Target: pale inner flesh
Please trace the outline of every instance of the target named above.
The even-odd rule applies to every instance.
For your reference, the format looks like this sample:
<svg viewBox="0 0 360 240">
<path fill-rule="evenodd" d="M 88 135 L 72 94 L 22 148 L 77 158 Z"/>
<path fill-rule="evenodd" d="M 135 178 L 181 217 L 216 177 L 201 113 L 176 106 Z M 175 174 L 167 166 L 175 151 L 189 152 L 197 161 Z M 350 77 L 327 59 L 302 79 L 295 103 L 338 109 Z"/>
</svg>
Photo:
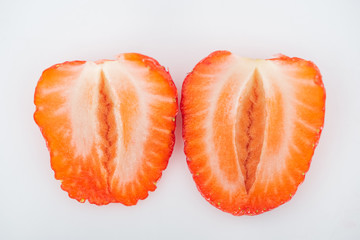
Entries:
<svg viewBox="0 0 360 240">
<path fill-rule="evenodd" d="M 141 82 L 146 80 L 147 68 L 142 72 L 136 69 L 132 73 L 132 67 L 129 63 L 121 62 L 130 65 L 124 67 L 116 61 L 110 61 L 99 65 L 89 62 L 86 65 L 71 94 L 73 101 L 70 102 L 72 130 L 74 128 L 73 141 L 77 154 L 83 156 L 84 162 L 88 155 L 94 154 L 91 149 L 95 146 L 98 158 L 92 158 L 93 160 L 98 159 L 98 164 L 104 168 L 108 177 L 108 182 L 112 188 L 133 180 L 143 154 L 142 150 L 145 139 L 148 132 L 147 127 L 148 123 L 144 117 L 147 113 L 146 105 L 140 96 L 138 91 L 143 91 L 148 87 Z M 83 85 L 89 85 L 89 78 L 93 84 L 90 87 L 89 91 L 81 91 Z M 134 75 L 139 78 L 135 81 L 131 79 Z M 88 126 L 88 122 L 92 124 Z"/>
<path fill-rule="evenodd" d="M 210 165 L 217 177 L 229 192 L 236 192 L 238 188 L 247 195 L 251 193 L 258 179 L 267 181 L 274 177 L 273 171 L 278 171 L 286 167 L 285 160 L 288 153 L 287 147 L 282 143 L 291 137 L 290 135 L 293 130 L 292 123 L 293 111 L 289 101 L 294 92 L 291 84 L 285 84 L 288 80 L 282 74 L 275 65 L 264 60 L 239 59 L 231 58 L 232 66 L 215 76 L 218 80 L 213 82 L 215 85 L 209 93 L 217 100 L 214 108 L 210 108 L 209 117 L 213 119 L 211 128 L 206 129 L 214 144 L 208 147 L 208 152 L 216 151 L 217 155 L 210 155 Z M 286 135 L 283 130 L 287 129 Z"/>
</svg>

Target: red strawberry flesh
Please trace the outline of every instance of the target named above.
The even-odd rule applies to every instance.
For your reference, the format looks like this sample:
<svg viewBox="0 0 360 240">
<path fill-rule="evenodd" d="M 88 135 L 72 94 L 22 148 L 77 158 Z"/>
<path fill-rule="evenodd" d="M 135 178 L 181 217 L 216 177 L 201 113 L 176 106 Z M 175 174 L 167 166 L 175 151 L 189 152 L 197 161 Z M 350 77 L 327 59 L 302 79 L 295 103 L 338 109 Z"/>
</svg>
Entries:
<svg viewBox="0 0 360 240">
<path fill-rule="evenodd" d="M 135 205 L 139 199 L 144 199 L 148 196 L 148 192 L 155 190 L 156 184 L 167 164 L 172 152 L 174 141 L 175 117 L 177 113 L 177 95 L 176 88 L 168 72 L 153 59 L 139 54 L 121 54 L 115 61 L 105 60 L 94 62 L 75 61 L 55 65 L 44 71 L 38 83 L 35 94 L 35 104 L 37 108 L 35 113 L 34 118 L 47 142 L 51 157 L 51 165 L 55 173 L 55 178 L 62 181 L 61 187 L 68 192 L 70 197 L 82 202 L 86 200 L 97 205 L 107 204 L 111 202 L 118 202 L 128 205 Z"/>
<path fill-rule="evenodd" d="M 217 51 L 201 61 L 185 79 L 182 92 L 181 107 L 183 118 L 183 135 L 189 168 L 200 192 L 211 204 L 224 211 L 236 215 L 255 215 L 272 209 L 291 199 L 307 172 L 324 123 L 325 93 L 319 70 L 313 63 L 297 58 L 281 57 L 265 60 L 256 60 L 238 57 L 226 51 Z"/>
</svg>

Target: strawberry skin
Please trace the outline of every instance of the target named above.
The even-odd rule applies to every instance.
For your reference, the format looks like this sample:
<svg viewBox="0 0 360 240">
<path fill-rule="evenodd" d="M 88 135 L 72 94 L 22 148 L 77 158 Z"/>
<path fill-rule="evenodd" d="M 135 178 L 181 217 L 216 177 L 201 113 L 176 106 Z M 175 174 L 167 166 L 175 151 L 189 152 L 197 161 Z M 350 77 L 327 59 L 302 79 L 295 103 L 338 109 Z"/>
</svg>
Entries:
<svg viewBox="0 0 360 240">
<path fill-rule="evenodd" d="M 63 190 L 67 191 L 70 197 L 82 202 L 88 201 L 93 204 L 102 205 L 114 202 L 118 202 L 127 205 L 135 205 L 139 199 L 144 199 L 148 196 L 148 192 L 156 190 L 156 183 L 167 165 L 173 149 L 174 143 L 175 118 L 178 110 L 177 103 L 177 91 L 169 73 L 155 60 L 149 57 L 134 53 L 120 54 L 116 60 L 103 60 L 95 62 L 76 61 L 57 64 L 44 71 L 36 87 L 34 101 L 36 108 L 34 119 L 38 125 L 46 141 L 50 154 L 51 166 L 55 173 L 55 178 L 61 181 L 61 186 Z"/>
<path fill-rule="evenodd" d="M 297 58 L 292 58 L 282 55 L 276 58 L 263 60 L 256 60 L 239 57 L 227 51 L 216 51 L 197 64 L 194 69 L 185 79 L 182 90 L 181 109 L 183 120 L 183 131 L 184 147 L 188 165 L 198 189 L 205 199 L 217 208 L 234 215 L 256 215 L 270 210 L 290 200 L 303 180 L 308 170 L 324 124 L 325 104 L 326 95 L 319 70 L 312 62 Z"/>
</svg>

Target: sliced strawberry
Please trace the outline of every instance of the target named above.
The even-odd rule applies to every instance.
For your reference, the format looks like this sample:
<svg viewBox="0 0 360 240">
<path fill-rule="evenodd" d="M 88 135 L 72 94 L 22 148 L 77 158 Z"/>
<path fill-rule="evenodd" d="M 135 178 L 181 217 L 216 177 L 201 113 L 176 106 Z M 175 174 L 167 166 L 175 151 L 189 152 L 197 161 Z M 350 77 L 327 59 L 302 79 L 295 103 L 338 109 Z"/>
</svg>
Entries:
<svg viewBox="0 0 360 240">
<path fill-rule="evenodd" d="M 255 60 L 238 57 L 226 51 L 216 51 L 199 63 L 185 80 L 182 91 L 181 108 L 183 119 L 183 135 L 188 165 L 200 192 L 214 206 L 233 215 L 255 215 L 272 209 L 291 199 L 307 172 L 324 123 L 325 99 L 325 91 L 318 68 L 313 63 L 297 58 L 291 58 L 284 56 L 267 60 Z"/>
<path fill-rule="evenodd" d="M 36 111 L 33 117 L 40 128 L 49 148 L 51 159 L 51 165 L 55 173 L 55 178 L 62 181 L 62 188 L 69 193 L 70 197 L 82 202 L 86 200 L 97 205 L 107 204 L 111 202 L 118 202 L 128 205 L 135 205 L 139 199 L 145 199 L 148 195 L 148 191 L 155 190 L 157 181 L 166 167 L 173 149 L 174 141 L 175 117 L 177 113 L 177 91 L 169 73 L 154 59 L 139 54 L 132 53 L 120 55 L 116 61 L 103 60 L 96 62 L 77 61 L 54 65 L 43 72 L 35 91 L 35 99 Z"/>
</svg>

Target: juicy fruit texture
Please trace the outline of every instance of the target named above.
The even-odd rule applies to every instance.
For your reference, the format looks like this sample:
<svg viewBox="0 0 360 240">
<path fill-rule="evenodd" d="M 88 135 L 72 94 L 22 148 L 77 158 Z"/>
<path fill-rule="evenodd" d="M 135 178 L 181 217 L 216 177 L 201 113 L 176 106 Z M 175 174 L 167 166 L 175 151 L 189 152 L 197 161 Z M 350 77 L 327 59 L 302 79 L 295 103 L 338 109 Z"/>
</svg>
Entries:
<svg viewBox="0 0 360 240">
<path fill-rule="evenodd" d="M 51 159 L 51 165 L 55 173 L 55 178 L 62 181 L 62 189 L 68 192 L 70 197 L 82 202 L 87 200 L 91 203 L 102 205 L 114 202 L 118 202 L 128 205 L 135 205 L 139 199 L 145 199 L 148 195 L 148 191 L 155 191 L 156 183 L 166 166 L 173 150 L 174 141 L 175 117 L 177 113 L 177 91 L 169 73 L 153 59 L 139 54 L 130 53 L 119 55 L 115 61 L 105 60 L 94 62 L 74 61 L 55 65 L 44 71 L 36 87 L 35 98 L 36 111 L 34 115 L 34 119 L 40 128 L 49 148 Z"/>
<path fill-rule="evenodd" d="M 187 77 L 183 84 L 181 104 L 181 110 L 183 118 L 183 135 L 188 165 L 199 190 L 206 200 L 216 207 L 234 215 L 255 215 L 272 209 L 291 199 L 307 172 L 324 123 L 325 103 L 325 91 L 318 68 L 311 62 L 296 58 L 290 58 L 282 55 L 276 58 L 265 60 L 256 60 L 238 57 L 226 51 L 217 51 L 201 61 Z"/>
</svg>

